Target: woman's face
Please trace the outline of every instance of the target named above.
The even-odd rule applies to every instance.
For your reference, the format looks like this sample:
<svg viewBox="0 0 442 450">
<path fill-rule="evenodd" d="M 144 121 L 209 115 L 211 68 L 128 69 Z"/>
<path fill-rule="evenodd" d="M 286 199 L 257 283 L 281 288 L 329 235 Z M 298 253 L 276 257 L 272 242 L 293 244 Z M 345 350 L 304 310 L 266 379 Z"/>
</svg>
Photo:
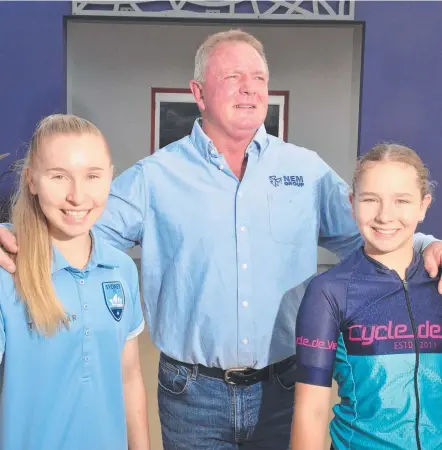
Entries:
<svg viewBox="0 0 442 450">
<path fill-rule="evenodd" d="M 42 210 L 48 221 L 49 231 L 52 237 L 62 240 L 70 239 L 88 233 L 103 211 L 109 194 L 113 171 L 109 151 L 105 141 L 101 136 L 90 133 L 81 134 L 62 134 L 46 139 L 38 150 L 33 165 L 28 171 L 27 175 L 31 193 L 37 196 Z"/>
<path fill-rule="evenodd" d="M 424 217 L 431 200 L 431 194 L 422 197 L 421 189 L 416 169 L 412 166 L 401 162 L 383 161 L 367 164 L 363 169 L 357 181 L 355 195 L 351 197 L 353 208 L 353 213 L 360 231 L 365 241 L 365 248 L 367 253 L 375 255 L 396 252 L 405 248 L 412 248 L 414 234 L 418 224 Z"/>
</svg>

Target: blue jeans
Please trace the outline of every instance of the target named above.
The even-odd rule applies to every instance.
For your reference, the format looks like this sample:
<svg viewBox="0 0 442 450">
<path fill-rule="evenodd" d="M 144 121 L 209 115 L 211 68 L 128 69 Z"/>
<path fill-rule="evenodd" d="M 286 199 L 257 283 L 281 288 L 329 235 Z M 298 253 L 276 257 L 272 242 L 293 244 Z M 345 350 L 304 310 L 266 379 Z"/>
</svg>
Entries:
<svg viewBox="0 0 442 450">
<path fill-rule="evenodd" d="M 219 379 L 207 377 L 198 373 L 198 365 L 190 369 L 181 365 L 173 364 L 160 358 L 158 382 L 158 400 L 164 450 L 288 450 L 294 403 L 295 363 L 284 373 L 279 375 L 271 374 L 270 380 L 247 386 L 230 385 Z"/>
</svg>

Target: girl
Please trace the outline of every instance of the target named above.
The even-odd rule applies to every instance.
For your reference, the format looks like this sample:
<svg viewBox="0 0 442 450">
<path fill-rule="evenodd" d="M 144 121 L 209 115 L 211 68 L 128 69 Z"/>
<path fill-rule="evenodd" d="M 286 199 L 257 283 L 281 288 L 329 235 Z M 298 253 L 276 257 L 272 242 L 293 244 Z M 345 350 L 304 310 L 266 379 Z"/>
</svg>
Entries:
<svg viewBox="0 0 442 450">
<path fill-rule="evenodd" d="M 341 403 L 333 408 L 335 416 L 330 425 L 332 446 L 335 450 L 354 449 L 442 449 L 442 416 L 440 409 L 442 394 L 442 300 L 437 290 L 437 280 L 428 277 L 421 255 L 413 251 L 413 233 L 424 218 L 431 199 L 431 189 L 427 171 L 416 153 L 404 146 L 383 144 L 374 148 L 359 161 L 353 180 L 353 192 L 350 197 L 354 216 L 365 242 L 363 247 L 332 269 L 312 280 L 301 305 L 297 323 L 297 379 L 292 441 L 292 450 L 324 450 L 332 377 L 338 382 Z"/>
<path fill-rule="evenodd" d="M 74 116 L 56 115 L 43 119 L 34 133 L 21 175 L 21 183 L 13 206 L 12 221 L 20 251 L 16 261 L 15 280 L 5 271 L 0 271 L 0 355 L 2 359 L 0 393 L 0 449 L 5 450 L 116 450 L 149 448 L 148 439 L 145 394 L 138 355 L 137 337 L 144 325 L 139 297 L 137 268 L 129 257 L 94 236 L 91 229 L 105 207 L 113 172 L 109 151 L 102 133 L 90 122 Z"/>
</svg>

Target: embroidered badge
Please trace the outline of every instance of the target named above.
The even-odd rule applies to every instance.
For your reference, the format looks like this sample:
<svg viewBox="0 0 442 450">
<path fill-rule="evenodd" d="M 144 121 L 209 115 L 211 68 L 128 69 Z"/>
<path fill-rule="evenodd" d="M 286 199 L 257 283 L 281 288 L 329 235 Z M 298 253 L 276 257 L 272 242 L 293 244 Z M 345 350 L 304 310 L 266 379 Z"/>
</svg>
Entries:
<svg viewBox="0 0 442 450">
<path fill-rule="evenodd" d="M 121 283 L 116 281 L 110 282 L 103 282 L 102 284 L 105 301 L 108 308 L 110 312 L 116 321 L 120 321 L 123 314 L 124 309 L 125 305 L 125 297 L 123 288 Z"/>
<path fill-rule="evenodd" d="M 292 186 L 303 187 L 304 183 L 303 176 L 284 176 L 278 177 L 274 175 L 268 177 L 271 184 L 275 187 L 278 187 L 283 185 L 288 186 Z"/>
<path fill-rule="evenodd" d="M 275 187 L 277 187 L 281 184 L 282 180 L 282 179 L 280 176 L 279 178 L 275 176 L 269 176 L 269 180 L 271 184 Z"/>
</svg>

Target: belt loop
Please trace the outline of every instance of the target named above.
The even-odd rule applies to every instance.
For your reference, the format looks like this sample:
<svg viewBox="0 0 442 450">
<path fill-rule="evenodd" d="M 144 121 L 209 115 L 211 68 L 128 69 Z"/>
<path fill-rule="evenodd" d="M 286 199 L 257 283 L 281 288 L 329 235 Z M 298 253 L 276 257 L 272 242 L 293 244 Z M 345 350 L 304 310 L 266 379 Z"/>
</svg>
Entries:
<svg viewBox="0 0 442 450">
<path fill-rule="evenodd" d="M 198 365 L 196 364 L 194 364 L 192 368 L 191 380 L 194 381 L 197 379 L 198 373 Z"/>
</svg>

